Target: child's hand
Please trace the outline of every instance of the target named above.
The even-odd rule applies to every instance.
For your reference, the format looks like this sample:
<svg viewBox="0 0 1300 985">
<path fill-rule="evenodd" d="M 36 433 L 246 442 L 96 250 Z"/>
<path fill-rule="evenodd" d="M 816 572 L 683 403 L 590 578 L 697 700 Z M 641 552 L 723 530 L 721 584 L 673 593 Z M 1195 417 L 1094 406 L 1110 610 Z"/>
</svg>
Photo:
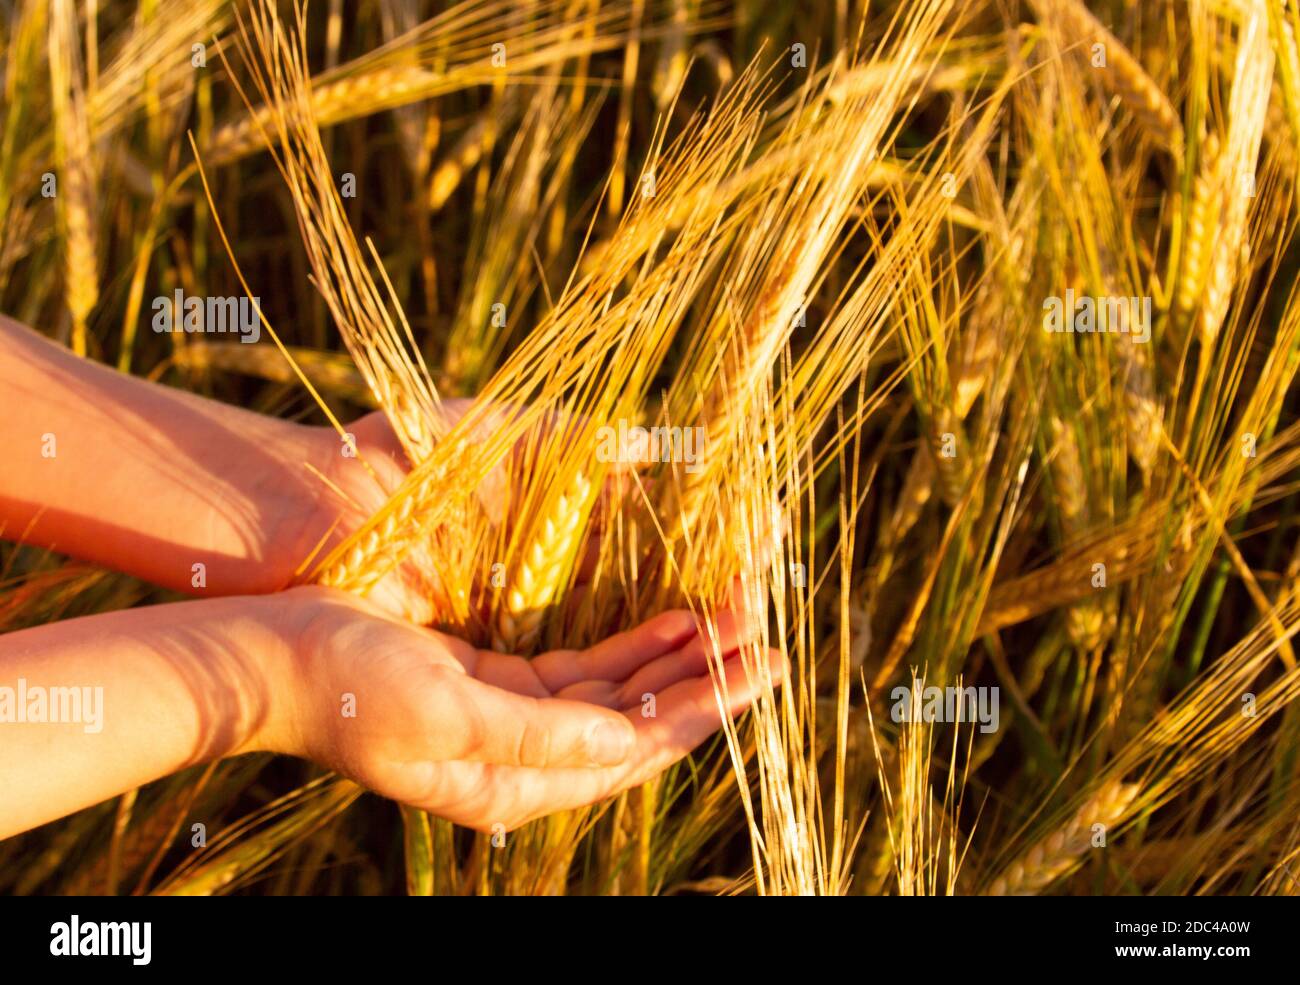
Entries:
<svg viewBox="0 0 1300 985">
<path fill-rule="evenodd" d="M 256 744 L 310 758 L 386 796 L 481 830 L 515 827 L 535 817 L 588 804 L 644 782 L 681 757 L 720 727 L 719 704 L 709 672 L 710 645 L 688 612 L 668 612 L 584 651 L 553 651 L 531 660 L 478 650 L 463 641 L 400 621 L 347 594 L 316 587 L 285 592 L 287 638 L 294 651 L 290 680 L 277 689 L 284 706 L 273 696 L 267 731 Z M 729 715 L 745 709 L 755 693 L 740 664 L 741 630 L 735 617 L 722 613 L 718 644 L 726 662 Z"/>
</svg>

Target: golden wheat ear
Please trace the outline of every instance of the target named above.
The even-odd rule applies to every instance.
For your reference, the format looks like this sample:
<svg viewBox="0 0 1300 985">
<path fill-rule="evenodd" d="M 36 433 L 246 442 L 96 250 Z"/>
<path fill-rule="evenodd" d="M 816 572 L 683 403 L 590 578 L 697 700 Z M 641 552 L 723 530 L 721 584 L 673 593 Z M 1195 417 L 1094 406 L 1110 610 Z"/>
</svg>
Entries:
<svg viewBox="0 0 1300 985">
<path fill-rule="evenodd" d="M 53 0 L 50 12 L 49 61 L 55 137 L 55 159 L 61 187 L 55 198 L 64 251 L 64 283 L 67 308 L 72 320 L 72 348 L 78 355 L 87 355 L 87 321 L 99 298 L 97 238 L 98 222 L 94 174 L 93 143 L 85 92 L 85 78 L 77 29 L 76 9 L 71 0 Z"/>
<path fill-rule="evenodd" d="M 1092 847 L 1099 832 L 1104 834 L 1121 823 L 1140 790 L 1140 785 L 1112 781 L 1103 787 L 1060 827 L 1030 848 L 1026 854 L 1014 862 L 989 885 L 985 895 L 997 896 L 1018 895 L 1036 895 L 1049 888 L 1079 864 L 1083 855 Z"/>
<path fill-rule="evenodd" d="M 542 620 L 548 607 L 556 600 L 564 586 L 575 562 L 591 500 L 591 482 L 579 472 L 562 494 L 556 498 L 554 506 L 540 521 L 532 538 L 523 548 L 513 577 L 504 590 L 502 602 L 498 605 L 493 637 L 494 648 L 503 653 L 527 653 L 537 644 L 542 628 Z"/>
</svg>

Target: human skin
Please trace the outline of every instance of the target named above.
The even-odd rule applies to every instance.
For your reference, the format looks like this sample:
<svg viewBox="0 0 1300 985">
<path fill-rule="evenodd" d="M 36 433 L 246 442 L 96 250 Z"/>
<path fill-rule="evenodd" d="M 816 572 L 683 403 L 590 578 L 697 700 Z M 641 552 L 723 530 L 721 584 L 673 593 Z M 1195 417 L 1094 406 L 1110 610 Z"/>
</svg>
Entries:
<svg viewBox="0 0 1300 985">
<path fill-rule="evenodd" d="M 351 425 L 359 455 L 347 456 L 334 430 L 296 425 L 125 376 L 72 355 L 11 320 L 0 318 L 0 440 L 11 456 L 0 476 L 0 524 L 4 537 L 41 545 L 202 598 L 74 619 L 0 636 L 0 687 L 103 687 L 103 730 L 89 734 L 81 723 L 0 722 L 0 837 L 9 836 L 196 763 L 257 750 L 307 757 L 385 795 L 477 829 L 512 828 L 537 816 L 590 803 L 648 780 L 719 728 L 721 710 L 710 667 L 725 659 L 730 714 L 739 713 L 753 697 L 738 654 L 752 636 L 752 621 L 724 611 L 710 634 L 687 612 L 667 612 L 586 650 L 557 650 L 530 660 L 476 649 L 464 641 L 423 627 L 437 575 L 409 564 L 383 581 L 366 599 L 319 587 L 290 587 L 305 557 L 336 543 L 382 503 L 405 471 L 399 448 L 383 420 L 374 414 Z M 654 695 L 654 716 L 641 715 L 646 694 Z M 205 565 L 205 585 L 195 585 L 195 563 Z"/>
<path fill-rule="evenodd" d="M 333 429 L 303 426 L 141 380 L 76 357 L 14 321 L 0 316 L 0 436 L 11 450 L 11 465 L 0 477 L 0 517 L 5 537 L 51 548 L 186 594 L 212 596 L 271 592 L 293 584 L 297 568 L 323 540 L 326 550 L 383 503 L 406 469 L 399 447 L 381 415 L 370 415 L 350 427 L 357 454 L 344 455 L 345 443 Z M 377 598 L 396 613 L 418 602 L 392 583 Z M 203 563 L 206 584 L 201 590 L 194 585 L 194 564 Z"/>
</svg>

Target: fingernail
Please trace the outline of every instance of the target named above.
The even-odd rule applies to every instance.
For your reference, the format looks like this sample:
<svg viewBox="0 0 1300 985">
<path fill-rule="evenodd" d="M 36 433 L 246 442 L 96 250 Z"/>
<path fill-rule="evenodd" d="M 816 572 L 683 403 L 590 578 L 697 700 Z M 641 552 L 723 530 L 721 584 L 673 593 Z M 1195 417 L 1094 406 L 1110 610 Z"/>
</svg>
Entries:
<svg viewBox="0 0 1300 985">
<path fill-rule="evenodd" d="M 623 762 L 630 753 L 632 744 L 625 730 L 609 722 L 600 722 L 592 728 L 588 735 L 588 749 L 590 757 L 594 764 L 600 766 L 611 766 Z"/>
</svg>

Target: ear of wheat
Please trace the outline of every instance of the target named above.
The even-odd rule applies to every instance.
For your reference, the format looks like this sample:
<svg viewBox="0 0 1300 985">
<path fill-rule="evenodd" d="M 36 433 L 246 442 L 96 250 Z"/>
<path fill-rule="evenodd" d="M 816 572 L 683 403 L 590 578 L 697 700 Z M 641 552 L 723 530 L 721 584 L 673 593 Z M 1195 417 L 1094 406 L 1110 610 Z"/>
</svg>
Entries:
<svg viewBox="0 0 1300 985">
<path fill-rule="evenodd" d="M 1124 102 L 1160 144 L 1181 153 L 1183 138 L 1181 121 L 1168 98 L 1126 46 L 1099 21 L 1080 0 L 1062 0 L 1058 3 L 1047 3 L 1040 0 L 1034 5 L 1040 16 L 1055 17 L 1062 30 L 1063 37 L 1082 40 L 1086 43 L 1085 55 L 1091 54 L 1091 45 L 1103 45 L 1105 62 L 1101 77 Z"/>
<path fill-rule="evenodd" d="M 1217 163 L 1217 176 L 1222 200 L 1213 258 L 1205 277 L 1204 294 L 1197 327 L 1201 345 L 1211 345 L 1215 340 L 1227 314 L 1231 295 L 1242 267 L 1249 263 L 1248 219 L 1251 205 L 1255 198 L 1256 172 L 1271 91 L 1274 58 L 1268 37 L 1267 18 L 1262 3 L 1247 4 L 1245 21 L 1239 40 L 1232 93 L 1229 103 L 1229 125 Z"/>
<path fill-rule="evenodd" d="M 84 78 L 76 31 L 77 17 L 71 0 L 53 0 L 50 16 L 49 66 L 54 114 L 55 154 L 61 186 L 56 197 L 56 207 L 63 236 L 65 267 L 65 296 L 73 327 L 73 349 L 80 355 L 87 354 L 87 320 L 98 299 L 98 267 L 96 243 L 97 218 L 95 212 L 91 131 L 85 96 Z"/>
<path fill-rule="evenodd" d="M 1300 328 L 1296 254 L 1300 67 L 1297 0 L 1128 5 L 1090 0 L 765 4 L 752 0 L 361 0 L 353 5 L 255 0 L 13 0 L 0 16 L 0 310 L 124 371 L 314 425 L 379 407 L 411 463 L 407 479 L 304 577 L 363 594 L 394 573 L 429 592 L 418 618 L 475 646 L 521 653 L 589 647 L 668 608 L 690 607 L 712 642 L 726 601 L 749 601 L 761 636 L 734 654 L 706 649 L 713 707 L 746 688 L 749 710 L 650 784 L 506 833 L 473 837 L 413 806 L 398 812 L 336 776 L 301 785 L 301 771 L 260 755 L 187 771 L 0 844 L 0 892 L 605 894 L 1258 893 L 1295 891 L 1300 725 L 1296 389 Z M 0 628 L 16 629 L 153 602 L 150 586 L 16 543 L 0 541 Z M 952 721 L 882 722 L 878 760 L 868 741 L 891 690 L 912 666 L 934 668 L 934 683 L 1001 688 L 1002 723 L 959 750 Z M 263 345 L 150 333 L 146 305 L 152 293 L 226 294 L 264 295 Z M 592 438 L 596 422 L 704 430 L 704 457 L 665 456 L 613 479 Z M 266 805 L 172 866 L 189 817 L 236 814 L 249 795 Z M 1092 328 L 1039 332 L 1039 303 L 1095 294 Z M 1150 294 L 1157 313 L 1147 345 L 1115 309 L 1100 304 Z M 1003 807 L 961 805 L 962 768 Z M 441 413 L 441 390 L 475 398 L 460 421 Z"/>
<path fill-rule="evenodd" d="M 542 519 L 533 538 L 522 551 L 513 577 L 509 583 L 498 606 L 492 644 L 501 652 L 514 653 L 526 652 L 536 644 L 547 607 L 555 600 L 567 577 L 583 534 L 585 517 L 590 504 L 592 484 L 582 473 L 577 473 L 563 493 L 556 498 L 553 508 Z"/>
<path fill-rule="evenodd" d="M 1189 317 L 1201 298 L 1208 270 L 1213 258 L 1218 220 L 1221 207 L 1221 190 L 1218 178 L 1220 150 L 1218 137 L 1211 132 L 1201 144 L 1199 165 L 1193 184 L 1192 200 L 1189 208 L 1182 264 L 1174 307 L 1182 318 Z"/>
<path fill-rule="evenodd" d="M 1075 867 L 1093 844 L 1094 831 L 1099 824 L 1102 832 L 1109 836 L 1110 830 L 1121 823 L 1140 790 L 1138 785 L 1112 781 L 1104 786 L 1092 797 L 1065 823 L 1031 848 L 1025 855 L 1013 863 L 988 886 L 986 896 L 1036 895 L 1049 887 Z"/>
</svg>

